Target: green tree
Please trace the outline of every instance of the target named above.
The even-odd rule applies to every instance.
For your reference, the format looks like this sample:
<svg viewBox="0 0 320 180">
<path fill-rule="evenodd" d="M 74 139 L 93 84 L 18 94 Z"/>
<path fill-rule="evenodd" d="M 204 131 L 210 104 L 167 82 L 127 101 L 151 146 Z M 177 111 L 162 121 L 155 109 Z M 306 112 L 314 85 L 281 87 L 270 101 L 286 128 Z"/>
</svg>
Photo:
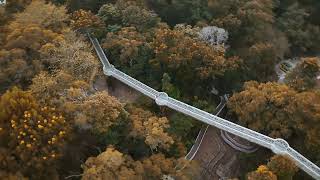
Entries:
<svg viewBox="0 0 320 180">
<path fill-rule="evenodd" d="M 151 28 L 156 26 L 159 22 L 160 20 L 156 14 L 152 12 L 147 8 L 137 1 L 129 1 L 119 0 L 114 4 L 106 4 L 101 7 L 98 13 L 98 17 L 99 15 L 104 21 L 107 25 L 120 25 L 124 27 L 128 27 L 131 26 L 136 28 L 137 30 L 141 31 L 145 31 Z"/>
<path fill-rule="evenodd" d="M 71 18 L 71 27 L 75 29 L 76 30 L 81 31 L 85 33 L 90 32 L 88 33 L 92 33 L 96 36 L 98 36 L 103 33 L 104 27 L 105 26 L 101 19 L 100 20 L 99 16 L 94 15 L 91 11 L 86 11 L 81 9 L 72 13 Z"/>
<path fill-rule="evenodd" d="M 30 0 L 11 0 L 13 1 L 8 1 L 5 6 L 5 8 L 6 12 L 11 14 L 19 12 L 23 10 L 24 10 L 25 7 L 33 1 Z"/>
<path fill-rule="evenodd" d="M 162 91 L 166 92 L 169 96 L 175 98 L 175 99 L 179 99 L 181 97 L 179 89 L 174 86 L 171 82 L 171 80 L 170 76 L 166 73 L 163 74 L 162 83 Z"/>
<path fill-rule="evenodd" d="M 320 71 L 320 64 L 319 66 L 320 59 L 315 57 L 313 58 L 303 58 L 301 62 L 288 74 L 287 75 L 285 81 L 289 86 L 299 91 L 311 90 L 312 89 L 316 86 L 317 82 L 317 77 Z"/>
<path fill-rule="evenodd" d="M 159 85 L 156 85 L 158 81 L 154 81 L 158 76 L 155 77 L 156 73 L 152 70 L 148 62 L 152 58 L 153 54 L 152 49 L 146 38 L 143 34 L 139 33 L 135 27 L 125 27 L 116 32 L 112 32 L 108 33 L 102 45 L 102 47 L 106 50 L 109 60 L 118 68 L 119 68 L 126 73 L 141 81 L 150 85 L 153 87 L 157 87 Z"/>
<path fill-rule="evenodd" d="M 149 5 L 155 12 L 159 14 L 162 19 L 170 25 L 173 26 L 176 24 L 182 23 L 195 24 L 199 21 L 208 19 L 210 16 L 207 6 L 207 1 L 205 0 L 156 0 L 158 1 L 153 0 L 149 0 L 147 1 Z"/>
<path fill-rule="evenodd" d="M 317 52 L 320 48 L 319 46 L 320 38 L 313 34 L 320 34 L 320 29 L 319 25 L 314 25 L 309 22 L 308 19 L 310 15 L 306 9 L 297 2 L 285 8 L 286 9 L 277 20 L 277 24 L 280 30 L 284 31 L 288 38 L 291 46 L 292 53 Z"/>
<path fill-rule="evenodd" d="M 68 9 L 70 12 L 74 12 L 74 11 L 82 9 L 85 10 L 89 10 L 96 13 L 102 5 L 106 4 L 107 3 L 111 3 L 117 1 L 115 0 L 80 0 L 82 1 L 76 0 L 64 0 L 66 1 L 66 5 Z"/>
<path fill-rule="evenodd" d="M 244 62 L 241 75 L 243 79 L 247 79 L 265 81 L 270 80 L 275 73 L 274 68 L 278 58 L 282 58 L 286 53 L 288 49 L 288 43 L 286 37 L 274 27 L 275 17 L 273 10 L 275 5 L 273 0 L 257 0 L 251 1 L 239 0 L 220 0 L 216 1 L 210 1 L 209 6 L 213 15 L 211 24 L 226 29 L 230 34 L 229 44 L 231 45 L 230 53 L 240 56 Z"/>
<path fill-rule="evenodd" d="M 120 26 L 122 19 L 122 15 L 121 11 L 116 5 L 112 4 L 106 4 L 102 6 L 101 7 L 98 12 L 98 16 L 107 24 L 119 24 Z"/>
</svg>

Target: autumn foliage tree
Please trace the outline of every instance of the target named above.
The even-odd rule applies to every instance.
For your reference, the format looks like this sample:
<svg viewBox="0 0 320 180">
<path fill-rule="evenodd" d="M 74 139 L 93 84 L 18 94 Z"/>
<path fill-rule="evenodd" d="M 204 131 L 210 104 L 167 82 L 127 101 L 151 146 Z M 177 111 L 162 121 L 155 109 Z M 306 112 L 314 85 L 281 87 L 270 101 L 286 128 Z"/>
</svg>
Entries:
<svg viewBox="0 0 320 180">
<path fill-rule="evenodd" d="M 294 99 L 287 108 L 290 115 L 291 113 L 291 119 L 295 119 L 294 120 L 296 124 L 295 128 L 297 132 L 301 133 L 304 137 L 304 139 L 307 151 L 311 156 L 318 161 L 320 160 L 320 157 L 318 156 L 319 152 L 320 143 L 319 139 L 320 135 L 319 117 L 320 113 L 320 106 L 319 108 L 320 100 L 320 93 L 317 91 L 308 91 L 306 92 L 298 93 L 294 98 Z"/>
<path fill-rule="evenodd" d="M 152 43 L 152 46 L 154 50 L 155 56 L 150 62 L 155 70 L 162 72 L 167 72 L 171 77 L 175 77 L 175 84 L 185 92 L 189 92 L 192 90 L 188 87 L 203 87 L 203 83 L 200 82 L 213 80 L 220 76 L 221 78 L 226 70 L 236 69 L 239 63 L 239 59 L 235 57 L 229 58 L 225 58 L 225 49 L 219 46 L 213 47 L 201 41 L 189 36 L 182 31 L 176 30 L 177 29 L 172 30 L 168 28 L 159 28 L 156 32 L 155 37 Z M 194 77 L 200 80 L 198 81 L 194 81 Z"/>
<path fill-rule="evenodd" d="M 68 118 L 69 119 L 73 119 L 76 114 L 78 105 L 82 103 L 87 96 L 89 96 L 90 88 L 89 84 L 84 81 L 77 80 L 75 77 L 63 71 L 59 71 L 54 74 L 50 74 L 46 72 L 42 72 L 36 76 L 32 79 L 32 83 L 29 87 L 30 91 L 37 100 L 42 104 L 47 104 L 55 107 L 61 111 L 63 111 Z"/>
<path fill-rule="evenodd" d="M 110 96 L 107 92 L 98 92 L 84 99 L 84 101 L 80 104 L 78 106 L 80 112 L 75 118 L 75 123 L 79 126 L 86 129 L 90 128 L 94 132 L 98 134 L 102 134 L 107 132 L 110 126 L 116 123 L 117 119 L 122 111 L 124 111 L 122 106 L 118 100 L 114 97 Z"/>
<path fill-rule="evenodd" d="M 67 17 L 65 9 L 62 7 L 57 7 L 51 4 L 47 4 L 42 1 L 33 1 L 23 12 L 15 14 L 15 19 L 8 24 L 6 28 L 6 35 L 0 55 L 1 62 L 0 64 L 1 68 L 0 72 L 1 76 L 0 82 L 5 84 L 4 88 L 13 85 L 21 85 L 23 88 L 30 84 L 30 79 L 41 70 L 46 69 L 46 64 L 44 60 L 40 58 L 40 49 L 45 46 L 51 45 L 56 46 L 59 41 L 64 40 L 60 30 L 66 26 L 64 22 Z M 51 17 L 52 14 L 55 18 Z"/>
<path fill-rule="evenodd" d="M 159 148 L 166 149 L 168 150 L 170 147 L 174 142 L 173 138 L 168 134 L 167 130 L 170 126 L 169 125 L 168 119 L 165 117 L 161 117 L 161 118 L 154 116 L 151 112 L 143 110 L 144 109 L 132 107 L 129 111 L 130 115 L 128 116 L 132 123 L 132 130 L 130 134 L 131 136 L 136 137 L 142 137 L 145 139 L 145 143 L 149 145 L 152 150 L 155 150 Z"/>
<path fill-rule="evenodd" d="M 318 151 L 320 142 L 319 141 L 319 115 L 320 111 L 319 107 L 320 101 L 320 97 L 319 92 L 315 91 L 315 90 L 303 92 L 298 92 L 291 88 L 283 84 L 273 83 L 268 83 L 246 82 L 243 91 L 235 94 L 231 97 L 228 103 L 231 112 L 237 115 L 238 123 L 257 131 L 272 137 L 278 137 L 286 139 L 290 142 L 300 141 L 304 141 L 306 146 L 302 148 L 304 152 L 309 154 L 314 160 L 319 160 Z"/>
<path fill-rule="evenodd" d="M 146 48 L 150 48 L 150 46 L 147 42 L 146 37 L 141 34 L 133 27 L 123 27 L 125 28 L 121 28 L 117 33 L 112 32 L 108 33 L 102 45 L 103 47 L 104 48 L 108 50 L 108 54 L 110 54 L 110 60 L 115 62 L 115 65 L 120 66 L 127 66 L 131 67 L 138 63 L 137 61 L 142 58 L 141 55 L 142 55 L 141 51 Z"/>
<path fill-rule="evenodd" d="M 260 165 L 257 169 L 257 170 L 250 172 L 247 175 L 247 179 L 250 180 L 278 180 L 276 179 L 283 180 L 291 180 L 295 174 L 298 170 L 298 168 L 297 167 L 289 157 L 280 155 L 274 155 L 267 164 L 268 165 Z"/>
<path fill-rule="evenodd" d="M 30 1 L 32 2 L 20 13 L 15 14 L 15 19 L 10 26 L 25 26 L 31 24 L 36 25 L 42 28 L 49 29 L 50 29 L 56 32 L 61 32 L 67 26 L 66 21 L 68 20 L 69 16 L 67 13 L 67 11 L 64 6 L 56 6 L 50 3 L 48 3 L 42 0 L 38 0 L 34 1 Z"/>
<path fill-rule="evenodd" d="M 224 52 L 221 48 L 220 50 L 211 48 L 200 42 L 187 37 L 182 33 L 178 31 L 167 29 L 159 29 L 156 33 L 153 43 L 155 55 L 155 62 L 174 70 L 182 71 L 182 69 L 194 69 L 194 73 L 198 78 L 203 79 L 217 75 L 222 74 L 225 68 L 230 64 L 224 57 Z"/>
<path fill-rule="evenodd" d="M 89 179 L 99 179 L 103 178 L 112 180 L 115 179 L 133 179 L 159 179 L 167 177 L 167 178 L 186 179 L 191 179 L 197 175 L 197 165 L 193 162 L 189 162 L 183 159 L 179 159 L 167 158 L 162 154 L 155 154 L 149 157 L 137 161 L 133 160 L 130 156 L 124 154 L 116 150 L 112 147 L 108 147 L 107 149 L 96 157 L 92 157 L 88 158 L 86 162 L 83 166 L 84 171 L 82 179 L 86 180 Z"/>
<path fill-rule="evenodd" d="M 41 48 L 41 57 L 46 60 L 50 67 L 52 69 L 56 71 L 60 69 L 74 77 L 76 77 L 76 79 L 85 81 L 92 85 L 93 81 L 95 77 L 99 72 L 98 68 L 100 64 L 94 55 L 93 55 L 89 46 L 84 40 L 81 36 L 76 35 L 76 33 L 72 31 L 66 31 L 64 34 L 64 40 L 58 42 L 56 46 L 52 44 L 48 44 Z"/>
<path fill-rule="evenodd" d="M 228 107 L 230 108 L 231 112 L 234 112 L 237 116 L 240 124 L 273 137 L 278 137 L 287 138 L 292 135 L 292 131 L 294 120 L 290 118 L 290 114 L 287 113 L 285 107 L 291 103 L 292 99 L 296 94 L 296 92 L 285 85 L 273 83 L 260 84 L 256 82 L 247 82 L 244 86 L 244 90 L 241 92 L 233 95 L 228 103 Z"/>
<path fill-rule="evenodd" d="M 0 171 L 0 178 L 2 179 L 17 180 L 28 180 L 28 178 L 24 177 L 20 172 L 14 173 L 9 173 L 4 171 Z"/>
<path fill-rule="evenodd" d="M 60 112 L 56 111 L 54 107 L 40 106 L 34 98 L 29 92 L 22 91 L 16 88 L 14 88 L 1 96 L 0 107 L 1 107 L 0 116 L 0 135 L 1 139 L 0 146 L 1 151 L 0 155 L 1 163 L 0 165 L 1 169 L 11 172 L 21 171 L 26 176 L 36 178 L 41 178 L 50 173 L 54 176 L 55 174 L 55 164 L 62 153 L 69 130 L 69 126 Z"/>
<path fill-rule="evenodd" d="M 44 104 L 51 104 L 56 106 L 61 111 L 63 111 L 73 124 L 81 129 L 88 129 L 97 134 L 102 134 L 107 132 L 110 126 L 114 124 L 119 120 L 118 118 L 124 111 L 122 104 L 115 98 L 111 96 L 105 91 L 93 93 L 90 89 L 90 85 L 83 81 L 78 80 L 69 74 L 61 71 L 53 75 L 43 72 L 36 76 L 33 80 L 33 84 L 30 86 L 30 90 L 39 101 Z"/>
<path fill-rule="evenodd" d="M 15 31 L 10 33 L 7 37 L 5 47 L 7 49 L 2 49 L 0 53 L 1 65 L 1 71 L 0 69 L 1 78 L 0 82 L 9 86 L 12 85 L 20 85 L 24 86 L 30 83 L 30 79 L 37 73 L 42 69 L 44 69 L 43 62 L 39 57 L 39 51 L 41 47 L 46 45 L 46 42 L 54 41 L 58 41 L 61 37 L 60 35 L 49 30 L 44 30 L 39 27 L 31 25 L 28 25 L 23 27 L 15 29 Z"/>
<path fill-rule="evenodd" d="M 72 13 L 71 20 L 71 27 L 76 30 L 78 30 L 84 32 L 95 33 L 95 35 L 98 35 L 99 31 L 103 31 L 104 24 L 99 17 L 95 15 L 91 12 L 80 9 Z"/>
<path fill-rule="evenodd" d="M 270 171 L 268 167 L 264 165 L 262 165 L 258 167 L 256 171 L 251 172 L 247 174 L 247 180 L 277 180 L 277 176 L 271 171 Z"/>
<path fill-rule="evenodd" d="M 289 180 L 291 180 L 296 172 L 298 171 L 298 168 L 290 158 L 286 156 L 278 155 L 274 155 L 267 164 L 268 168 L 276 175 L 277 175 L 278 179 Z"/>
</svg>

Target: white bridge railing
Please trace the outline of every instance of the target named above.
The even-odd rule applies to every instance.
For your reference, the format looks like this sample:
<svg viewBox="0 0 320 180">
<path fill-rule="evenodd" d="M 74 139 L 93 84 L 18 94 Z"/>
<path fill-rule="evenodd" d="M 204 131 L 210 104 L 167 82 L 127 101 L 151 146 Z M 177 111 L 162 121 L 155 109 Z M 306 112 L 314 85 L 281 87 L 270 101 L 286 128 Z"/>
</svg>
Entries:
<svg viewBox="0 0 320 180">
<path fill-rule="evenodd" d="M 200 147 L 209 127 L 209 125 L 205 125 L 207 126 L 203 126 L 200 130 L 193 145 L 187 154 L 186 153 L 185 159 L 189 160 L 193 160 L 193 159 L 197 153 L 200 148 Z M 220 102 L 216 108 L 216 112 L 215 115 L 218 116 L 224 108 L 226 105 L 228 95 L 227 97 L 226 93 L 224 96 L 220 96 Z"/>
<path fill-rule="evenodd" d="M 293 159 L 298 167 L 299 167 L 311 176 L 316 179 L 320 179 L 320 168 L 289 146 L 289 144 L 284 140 L 279 138 L 275 139 L 241 126 L 219 117 L 177 100 L 170 97 L 164 92 L 159 92 L 122 72 L 117 69 L 112 65 L 110 63 L 104 53 L 97 39 L 89 36 L 90 40 L 91 41 L 98 56 L 103 65 L 103 71 L 107 76 L 111 76 L 121 81 L 131 87 L 151 98 L 160 106 L 166 106 L 170 108 L 190 116 L 196 119 L 213 126 L 245 139 L 249 141 L 272 150 L 274 153 L 279 154 L 287 155 Z"/>
</svg>

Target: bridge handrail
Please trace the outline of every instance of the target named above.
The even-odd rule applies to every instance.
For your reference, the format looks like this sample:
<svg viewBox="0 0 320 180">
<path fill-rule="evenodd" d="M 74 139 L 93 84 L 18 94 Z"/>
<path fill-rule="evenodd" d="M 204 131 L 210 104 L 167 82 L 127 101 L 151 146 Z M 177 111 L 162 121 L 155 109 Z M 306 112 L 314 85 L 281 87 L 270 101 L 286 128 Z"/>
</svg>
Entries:
<svg viewBox="0 0 320 180">
<path fill-rule="evenodd" d="M 159 94 L 158 91 L 157 91 L 150 87 L 138 81 L 133 78 L 122 72 L 117 69 L 114 68 L 112 71 L 112 76 L 128 85 L 133 88 L 149 97 L 153 99 L 156 99 L 157 95 Z"/>
<path fill-rule="evenodd" d="M 241 126 L 232 122 L 223 119 L 219 117 L 206 112 L 182 102 L 169 97 L 168 100 L 167 106 L 178 111 L 193 117 L 206 123 L 214 126 L 220 129 L 222 129 L 236 135 L 246 139 L 250 138 L 250 142 L 252 142 L 258 144 L 267 148 L 271 148 L 272 145 L 274 141 L 274 139 L 252 130 Z"/>
<path fill-rule="evenodd" d="M 99 58 L 103 65 L 104 73 L 108 76 L 112 76 L 140 92 L 155 100 L 156 103 L 160 106 L 166 106 L 185 114 L 195 118 L 196 119 L 213 126 L 245 139 L 249 141 L 265 147 L 272 150 L 275 154 L 282 154 L 290 156 L 296 163 L 296 165 L 307 173 L 314 178 L 320 180 L 320 168 L 289 146 L 289 144 L 284 140 L 279 138 L 275 139 L 262 134 L 229 121 L 194 107 L 170 97 L 164 92 L 159 92 L 135 79 L 120 71 L 110 64 L 101 47 L 97 39 L 93 38 L 88 35 L 97 53 Z"/>
<path fill-rule="evenodd" d="M 189 160 L 193 160 L 193 159 L 197 153 L 201 145 L 205 135 L 209 127 L 209 125 L 205 125 L 207 126 L 203 126 L 200 130 L 193 145 L 185 157 L 185 159 Z"/>
<path fill-rule="evenodd" d="M 193 145 L 185 157 L 188 160 L 193 160 L 193 159 L 197 153 L 200 147 L 208 129 L 209 125 L 204 126 L 206 127 L 202 127 L 197 136 L 195 141 Z M 216 111 L 215 115 L 218 116 L 224 108 L 226 104 L 227 100 L 227 95 L 223 95 L 225 96 L 220 96 L 220 102 L 216 108 L 217 113 Z"/>
</svg>

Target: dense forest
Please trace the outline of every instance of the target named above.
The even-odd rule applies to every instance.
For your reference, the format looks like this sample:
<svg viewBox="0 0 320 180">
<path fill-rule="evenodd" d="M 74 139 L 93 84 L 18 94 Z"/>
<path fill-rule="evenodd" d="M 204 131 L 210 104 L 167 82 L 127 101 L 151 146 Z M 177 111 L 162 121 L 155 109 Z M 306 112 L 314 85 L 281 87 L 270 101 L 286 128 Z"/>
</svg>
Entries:
<svg viewBox="0 0 320 180">
<path fill-rule="evenodd" d="M 102 80 L 111 90 L 116 80 L 105 76 L 102 71 L 102 66 L 87 37 L 88 33 L 99 39 L 108 58 L 115 67 L 155 89 L 166 92 L 170 96 L 211 113 L 215 113 L 215 108 L 219 102 L 219 95 L 229 94 L 230 98 L 227 104 L 227 115 L 231 121 L 274 138 L 284 138 L 294 148 L 320 167 L 320 50 L 320 0 L 81 0 L 7 0 L 6 4 L 0 6 L 0 179 L 18 180 L 23 179 L 72 179 L 99 180 L 200 179 L 199 162 L 186 160 L 185 156 L 193 144 L 198 132 L 204 125 L 199 121 L 164 107 L 159 107 L 150 99 L 141 95 L 131 101 L 125 102 L 105 91 L 97 90 L 96 85 L 98 80 Z M 261 147 L 256 153 L 239 155 L 241 162 L 241 176 L 232 178 L 254 180 L 270 180 L 311 179 L 286 156 L 276 155 Z M 285 74 L 284 81 L 280 82 L 276 71 L 278 63 L 295 58 L 298 64 Z"/>
</svg>

